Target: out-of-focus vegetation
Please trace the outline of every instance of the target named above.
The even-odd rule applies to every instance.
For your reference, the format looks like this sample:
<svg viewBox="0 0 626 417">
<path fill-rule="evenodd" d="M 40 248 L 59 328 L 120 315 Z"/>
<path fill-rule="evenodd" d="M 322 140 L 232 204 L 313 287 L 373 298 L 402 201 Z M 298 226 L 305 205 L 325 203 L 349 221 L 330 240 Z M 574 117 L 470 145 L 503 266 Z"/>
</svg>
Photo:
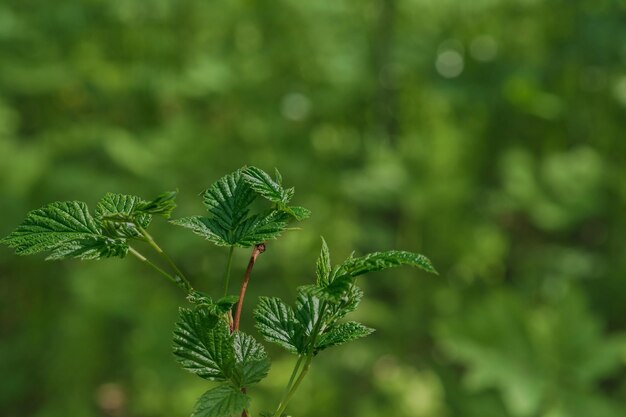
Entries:
<svg viewBox="0 0 626 417">
<path fill-rule="evenodd" d="M 224 173 L 246 164 L 279 169 L 298 190 L 299 202 L 314 212 L 303 228 L 268 246 L 254 272 L 247 298 L 276 293 L 290 298 L 296 286 L 312 281 L 320 234 L 326 237 L 335 255 L 398 248 L 427 253 L 442 274 L 436 279 L 407 269 L 376 274 L 361 282 L 368 296 L 357 319 L 381 330 L 368 339 L 320 356 L 291 408 L 293 416 L 428 417 L 618 417 L 626 415 L 626 139 L 626 6 L 619 0 L 319 0 L 315 1 L 93 0 L 4 0 L 0 5 L 0 234 L 8 234 L 29 210 L 55 200 L 81 199 L 93 205 L 106 190 L 150 197 L 165 189 L 180 189 L 178 217 L 202 210 L 197 194 Z M 48 263 L 34 258 L 18 258 L 5 248 L 0 250 L 0 415 L 8 417 L 185 417 L 206 385 L 178 368 L 172 356 L 170 333 L 183 299 L 174 287 L 129 258 L 122 261 Z M 191 234 L 163 223 L 154 232 L 203 291 L 218 291 L 227 254 Z M 268 345 L 274 364 L 269 377 L 252 393 L 263 408 L 273 408 L 294 361 Z M 242 275 L 248 252 L 236 251 L 234 274 Z M 242 328 L 253 332 L 250 302 Z"/>
</svg>

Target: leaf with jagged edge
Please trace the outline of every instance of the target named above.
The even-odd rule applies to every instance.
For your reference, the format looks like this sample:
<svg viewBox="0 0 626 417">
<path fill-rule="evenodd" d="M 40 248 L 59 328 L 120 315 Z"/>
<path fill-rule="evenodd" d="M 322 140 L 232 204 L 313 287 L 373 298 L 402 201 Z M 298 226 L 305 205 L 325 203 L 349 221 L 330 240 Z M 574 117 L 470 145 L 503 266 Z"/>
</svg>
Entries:
<svg viewBox="0 0 626 417">
<path fill-rule="evenodd" d="M 342 323 L 331 326 L 321 336 L 315 345 L 315 350 L 320 351 L 329 347 L 336 346 L 364 337 L 374 332 L 374 330 L 356 322 L 350 321 L 351 322 Z"/>
<path fill-rule="evenodd" d="M 178 321 L 174 331 L 174 353 L 182 367 L 188 371 L 208 380 L 215 381 L 224 381 L 228 380 L 232 372 L 234 364 L 234 355 L 232 347 L 232 338 L 227 324 L 224 319 L 213 314 L 205 308 L 198 308 L 193 310 L 181 308 Z"/>
<path fill-rule="evenodd" d="M 233 345 L 236 364 L 233 377 L 234 381 L 241 387 L 246 387 L 252 384 L 257 383 L 266 377 L 270 368 L 270 362 L 262 345 L 251 336 L 240 331 L 236 331 L 233 335 Z"/>
<path fill-rule="evenodd" d="M 293 196 L 293 189 L 285 190 L 280 183 L 273 180 L 270 175 L 256 167 L 252 166 L 244 169 L 242 173 L 245 180 L 255 192 L 273 203 L 282 204 L 287 204 Z"/>
<path fill-rule="evenodd" d="M 322 243 L 321 251 L 316 263 L 316 281 L 317 285 L 322 285 L 327 284 L 330 280 L 330 276 L 332 268 L 329 249 L 327 243 L 323 237 L 321 237 Z"/>
<path fill-rule="evenodd" d="M 101 223 L 106 232 L 112 236 L 135 238 L 141 236 L 141 234 L 133 222 L 137 222 L 142 228 L 147 228 L 151 221 L 151 215 L 146 213 L 136 214 L 136 209 L 143 201 L 139 196 L 129 195 L 114 193 L 106 193 L 104 197 L 97 203 L 95 211 L 95 216 Z"/>
<path fill-rule="evenodd" d="M 245 247 L 249 247 L 268 240 L 276 239 L 286 228 L 287 224 L 285 214 L 278 211 L 273 211 L 264 215 L 254 215 L 249 217 L 241 226 L 236 237 L 238 244 Z"/>
<path fill-rule="evenodd" d="M 150 215 L 159 215 L 169 220 L 172 212 L 176 207 L 175 199 L 179 191 L 169 191 L 159 195 L 154 199 L 150 201 L 143 201 L 138 204 L 135 212 Z"/>
<path fill-rule="evenodd" d="M 91 216 L 85 203 L 77 201 L 67 201 L 65 202 L 54 202 L 28 213 L 25 220 L 10 234 L 4 238 L 0 242 L 14 249 L 17 255 L 28 255 L 46 251 L 53 251 L 48 259 L 60 259 L 72 257 L 83 259 L 97 259 L 116 256 L 123 257 L 126 253 L 127 249 L 121 241 L 104 236 L 97 221 Z"/>
<path fill-rule="evenodd" d="M 321 309 L 321 300 L 315 295 L 309 291 L 299 289 L 296 301 L 295 318 L 301 325 L 304 337 L 311 337 L 315 326 L 320 317 Z"/>
<path fill-rule="evenodd" d="M 104 258 L 118 257 L 123 258 L 128 254 L 129 247 L 125 239 L 117 238 L 112 238 L 104 236 L 94 236 L 93 238 L 89 238 L 67 242 L 53 250 L 45 260 L 58 260 L 68 258 L 75 258 L 83 260 L 96 260 Z"/>
<path fill-rule="evenodd" d="M 320 285 L 321 293 L 333 300 L 337 300 L 346 294 L 352 284 L 354 278 L 365 273 L 378 271 L 390 268 L 406 265 L 420 268 L 428 272 L 437 274 L 429 259 L 422 255 L 410 252 L 393 250 L 391 251 L 371 253 L 362 257 L 351 257 L 344 261 L 332 275 L 330 282 Z"/>
<path fill-rule="evenodd" d="M 300 221 L 307 219 L 311 216 L 311 211 L 303 207 L 299 206 L 284 206 L 279 209 L 292 216 L 295 220 Z"/>
<path fill-rule="evenodd" d="M 302 353 L 304 348 L 302 340 L 302 330 L 300 324 L 296 319 L 293 309 L 278 298 L 274 297 L 260 297 L 258 305 L 254 312 L 255 319 L 257 328 L 266 341 L 277 344 L 292 353 Z"/>
<path fill-rule="evenodd" d="M 249 207 L 256 197 L 255 193 L 242 176 L 241 169 L 234 172 L 221 178 L 210 187 L 203 194 L 203 201 L 215 223 L 228 233 L 235 233 L 238 228 L 248 215 L 249 211 Z M 229 241 L 228 236 L 224 236 L 225 240 Z"/>
<path fill-rule="evenodd" d="M 249 407 L 250 398 L 240 390 L 228 384 L 223 384 L 204 393 L 200 398 L 196 404 L 192 417 L 230 417 L 241 414 L 241 412 Z"/>
<path fill-rule="evenodd" d="M 219 246 L 231 246 L 229 242 L 225 240 L 222 236 L 213 231 L 219 227 L 209 218 L 201 216 L 193 216 L 172 220 L 169 223 L 184 227 L 194 232 L 194 233 Z"/>
</svg>

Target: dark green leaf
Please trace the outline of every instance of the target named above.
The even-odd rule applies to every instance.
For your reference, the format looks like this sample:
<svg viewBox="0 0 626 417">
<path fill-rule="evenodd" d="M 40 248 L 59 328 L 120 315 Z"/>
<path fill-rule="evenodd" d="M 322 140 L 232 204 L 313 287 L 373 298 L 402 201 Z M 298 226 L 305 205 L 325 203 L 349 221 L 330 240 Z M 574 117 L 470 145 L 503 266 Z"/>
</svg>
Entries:
<svg viewBox="0 0 626 417">
<path fill-rule="evenodd" d="M 431 263 L 425 256 L 405 251 L 387 251 L 385 252 L 376 252 L 360 257 L 347 259 L 336 272 L 329 283 L 322 286 L 323 293 L 332 299 L 336 300 L 343 296 L 350 288 L 354 277 L 370 272 L 378 271 L 399 266 L 406 265 L 420 268 L 428 272 L 436 273 Z"/>
<path fill-rule="evenodd" d="M 227 241 L 228 237 L 226 233 L 214 222 L 208 218 L 200 216 L 191 216 L 170 221 L 170 223 L 187 228 L 191 230 L 198 235 L 203 237 L 213 243 L 220 246 L 231 246 L 231 244 Z M 218 230 L 220 234 L 216 233 L 215 230 Z"/>
<path fill-rule="evenodd" d="M 151 201 L 143 202 L 139 203 L 136 208 L 136 212 L 152 215 L 159 215 L 165 218 L 169 218 L 172 212 L 176 207 L 175 199 L 177 195 L 178 191 L 169 191 L 161 194 Z"/>
<path fill-rule="evenodd" d="M 231 374 L 234 364 L 234 356 L 232 348 L 232 339 L 228 326 L 224 320 L 220 319 L 205 308 L 198 308 L 194 310 L 182 309 L 174 333 L 174 353 L 178 360 L 185 369 L 205 379 L 215 381 L 226 381 Z"/>
<path fill-rule="evenodd" d="M 242 332 L 238 331 L 233 334 L 233 346 L 236 363 L 235 372 L 235 377 L 240 387 L 250 386 L 250 384 L 257 383 L 267 376 L 270 368 L 270 362 L 262 345 L 251 336 Z"/>
<path fill-rule="evenodd" d="M 321 307 L 319 298 L 311 292 L 304 289 L 298 290 L 298 295 L 296 301 L 296 306 L 295 317 L 301 325 L 304 337 L 311 337 L 314 327 L 318 321 L 320 316 L 320 309 Z"/>
<path fill-rule="evenodd" d="M 229 239 L 229 234 L 234 234 L 244 220 L 248 216 L 250 204 L 255 200 L 255 194 L 243 178 L 240 170 L 221 178 L 203 193 L 203 200 L 211 215 L 211 219 L 224 231 L 226 232 L 227 236 L 222 236 L 231 244 L 233 239 Z"/>
<path fill-rule="evenodd" d="M 139 196 L 112 193 L 108 193 L 96 204 L 95 216 L 102 224 L 107 233 L 112 236 L 125 237 L 129 237 L 133 238 L 141 235 L 134 224 L 135 220 L 141 226 L 145 228 L 150 224 L 151 218 L 150 214 L 137 214 L 136 209 L 143 201 Z"/>
<path fill-rule="evenodd" d="M 320 351 L 329 347 L 343 344 L 366 336 L 372 333 L 374 330 L 356 322 L 347 322 L 345 323 L 337 324 L 331 327 L 321 336 L 316 344 L 316 349 Z"/>
<path fill-rule="evenodd" d="M 264 171 L 256 167 L 249 167 L 243 170 L 243 177 L 253 190 L 271 202 L 279 204 L 287 204 L 293 195 L 293 189 L 288 190 L 284 190 L 280 184 L 281 183 L 276 182 Z"/>
<path fill-rule="evenodd" d="M 239 301 L 239 297 L 238 296 L 234 296 L 230 295 L 232 296 L 226 296 L 221 298 L 215 302 L 215 304 L 218 313 L 226 313 L 231 310 L 232 310 L 233 306 Z"/>
<path fill-rule="evenodd" d="M 196 404 L 192 417 L 230 417 L 236 415 L 240 415 L 243 410 L 248 408 L 250 400 L 248 396 L 232 386 L 227 384 L 223 384 L 204 393 L 200 398 Z"/>
<path fill-rule="evenodd" d="M 269 342 L 275 343 L 293 353 L 298 353 L 303 347 L 300 339 L 301 329 L 292 309 L 278 298 L 260 297 L 259 303 L 254 313 L 257 328 L 264 338 Z"/>
</svg>

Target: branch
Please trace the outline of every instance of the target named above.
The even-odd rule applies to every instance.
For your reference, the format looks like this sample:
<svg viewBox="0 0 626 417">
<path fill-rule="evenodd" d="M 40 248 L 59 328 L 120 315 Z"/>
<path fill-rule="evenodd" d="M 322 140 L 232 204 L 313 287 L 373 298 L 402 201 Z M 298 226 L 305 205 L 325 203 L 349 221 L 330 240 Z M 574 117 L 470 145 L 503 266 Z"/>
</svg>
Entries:
<svg viewBox="0 0 626 417">
<path fill-rule="evenodd" d="M 260 243 L 253 248 L 252 252 L 243 280 L 241 288 L 234 321 L 233 328 L 233 332 L 239 329 L 240 320 L 243 302 L 244 300 L 245 294 L 252 270 L 259 254 L 263 253 L 266 249 L 265 243 Z"/>
</svg>

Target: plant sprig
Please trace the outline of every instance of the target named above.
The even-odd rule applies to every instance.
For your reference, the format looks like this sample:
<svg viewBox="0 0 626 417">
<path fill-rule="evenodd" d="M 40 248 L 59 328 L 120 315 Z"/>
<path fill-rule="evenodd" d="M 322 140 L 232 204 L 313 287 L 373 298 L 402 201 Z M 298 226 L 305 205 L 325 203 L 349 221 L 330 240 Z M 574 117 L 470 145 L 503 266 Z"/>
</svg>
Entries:
<svg viewBox="0 0 626 417">
<path fill-rule="evenodd" d="M 278 170 L 274 178 L 257 167 L 244 167 L 219 179 L 201 194 L 208 214 L 170 220 L 172 224 L 186 228 L 215 245 L 228 248 L 222 295 L 217 301 L 206 293 L 196 290 L 183 272 L 148 231 L 154 215 L 169 219 L 176 206 L 175 199 L 178 192 L 166 192 L 151 200 L 144 200 L 138 196 L 108 193 L 98 202 L 93 216 L 85 203 L 77 201 L 55 202 L 28 213 L 22 224 L 0 242 L 12 247 L 19 256 L 49 251 L 48 260 L 72 258 L 91 260 L 132 255 L 171 281 L 184 291 L 192 307 L 181 308 L 174 332 L 174 355 L 184 369 L 218 385 L 206 391 L 196 403 L 192 417 L 228 417 L 238 414 L 247 417 L 250 403 L 247 389 L 266 377 L 270 368 L 270 361 L 263 347 L 254 337 L 239 330 L 244 298 L 253 268 L 267 241 L 278 238 L 292 221 L 302 221 L 310 216 L 310 211 L 304 207 L 290 205 L 295 193 L 294 188 L 284 188 Z M 422 255 L 404 251 L 375 252 L 361 257 L 350 257 L 336 266 L 332 265 L 328 246 L 322 237 L 322 245 L 315 269 L 315 283 L 299 287 L 294 307 L 275 297 L 261 297 L 254 312 L 256 328 L 266 341 L 277 344 L 298 357 L 283 394 L 275 410 L 261 416 L 281 417 L 310 369 L 312 361 L 321 351 L 359 339 L 371 334 L 374 330 L 358 322 L 343 320 L 346 316 L 357 308 L 364 294 L 356 284 L 356 278 L 364 274 L 404 265 L 416 267 L 431 273 L 437 273 L 429 260 Z M 233 255 L 236 248 L 252 248 L 252 253 L 243 277 L 239 295 L 228 295 Z M 159 258 L 160 263 L 142 254 L 135 243 L 147 245 Z M 252 212 L 253 202 L 258 199 L 265 200 L 268 208 L 259 212 Z"/>
</svg>

